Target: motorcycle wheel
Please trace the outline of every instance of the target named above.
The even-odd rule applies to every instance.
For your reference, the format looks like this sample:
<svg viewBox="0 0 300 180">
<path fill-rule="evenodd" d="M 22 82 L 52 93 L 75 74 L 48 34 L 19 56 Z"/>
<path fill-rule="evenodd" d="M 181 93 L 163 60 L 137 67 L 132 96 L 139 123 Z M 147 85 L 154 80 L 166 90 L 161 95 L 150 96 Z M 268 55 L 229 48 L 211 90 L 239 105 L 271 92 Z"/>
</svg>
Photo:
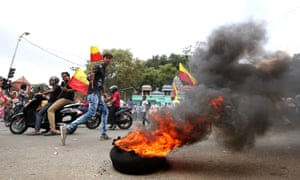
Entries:
<svg viewBox="0 0 300 180">
<path fill-rule="evenodd" d="M 89 129 L 96 129 L 98 126 L 99 128 L 99 126 L 101 122 L 101 120 L 99 116 L 95 116 L 97 117 L 92 117 L 87 120 L 86 123 L 86 127 Z"/>
<path fill-rule="evenodd" d="M 117 124 L 120 129 L 128 129 L 132 126 L 133 120 L 131 114 L 129 112 L 125 112 L 121 114 L 120 115 L 120 119 L 119 119 Z"/>
<path fill-rule="evenodd" d="M 28 128 L 26 122 L 24 118 L 24 116 L 17 116 L 15 117 L 11 120 L 9 128 L 12 133 L 15 134 L 20 134 L 24 133 L 27 129 Z"/>
</svg>

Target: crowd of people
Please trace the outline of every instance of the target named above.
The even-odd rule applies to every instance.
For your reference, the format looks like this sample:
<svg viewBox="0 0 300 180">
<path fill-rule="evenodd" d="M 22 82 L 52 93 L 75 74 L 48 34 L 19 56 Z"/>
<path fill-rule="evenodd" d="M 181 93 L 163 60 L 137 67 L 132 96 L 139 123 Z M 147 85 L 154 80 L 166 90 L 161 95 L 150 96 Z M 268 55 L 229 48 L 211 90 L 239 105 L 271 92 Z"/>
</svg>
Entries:
<svg viewBox="0 0 300 180">
<path fill-rule="evenodd" d="M 162 110 L 173 108 L 178 104 L 180 103 L 179 101 L 174 99 L 174 97 L 171 97 L 171 103 L 167 104 L 168 103 L 163 104 L 159 104 L 155 103 L 151 104 L 147 99 L 147 96 L 143 96 L 141 101 L 137 104 L 134 104 L 131 99 L 128 100 L 127 105 L 131 110 L 131 113 L 134 121 L 139 120 L 143 122 L 141 123 L 145 126 L 150 124 L 149 116 L 152 112 L 156 112 Z"/>
<path fill-rule="evenodd" d="M 0 86 L 0 122 L 2 121 L 6 121 L 8 117 L 12 115 L 12 114 L 20 111 L 24 105 L 28 102 L 29 98 L 29 96 L 26 92 L 27 85 L 25 84 L 21 84 L 20 89 L 18 92 L 16 91 L 13 92 L 8 94 L 4 91 L 6 90 Z"/>
</svg>

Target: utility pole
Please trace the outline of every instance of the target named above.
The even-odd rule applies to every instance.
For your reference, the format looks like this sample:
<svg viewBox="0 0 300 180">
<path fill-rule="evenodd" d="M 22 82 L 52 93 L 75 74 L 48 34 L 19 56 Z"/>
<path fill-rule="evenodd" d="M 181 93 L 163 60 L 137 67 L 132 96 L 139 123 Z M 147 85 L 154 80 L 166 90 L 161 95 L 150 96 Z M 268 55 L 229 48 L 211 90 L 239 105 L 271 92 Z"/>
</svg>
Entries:
<svg viewBox="0 0 300 180">
<path fill-rule="evenodd" d="M 25 35 L 26 36 L 31 34 L 29 32 L 25 32 L 21 34 L 18 39 L 15 49 L 11 62 L 9 70 L 8 77 L 7 77 L 8 79 L 13 77 L 14 73 L 16 69 L 14 68 L 12 68 L 15 58 L 19 44 L 23 36 Z"/>
</svg>

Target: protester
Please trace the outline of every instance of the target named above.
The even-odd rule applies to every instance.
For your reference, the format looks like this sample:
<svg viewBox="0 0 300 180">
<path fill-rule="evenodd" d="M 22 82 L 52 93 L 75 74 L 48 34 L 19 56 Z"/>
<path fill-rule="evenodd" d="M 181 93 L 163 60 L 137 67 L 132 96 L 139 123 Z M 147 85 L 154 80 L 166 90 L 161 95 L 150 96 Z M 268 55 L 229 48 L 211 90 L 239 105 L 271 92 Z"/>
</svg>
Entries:
<svg viewBox="0 0 300 180">
<path fill-rule="evenodd" d="M 61 76 L 63 80 L 61 84 L 62 91 L 61 92 L 58 98 L 49 108 L 47 112 L 48 114 L 48 119 L 49 123 L 50 131 L 49 131 L 43 135 L 48 136 L 50 136 L 60 134 L 56 132 L 55 117 L 55 112 L 60 108 L 67 104 L 70 104 L 74 102 L 74 100 L 75 90 L 72 89 L 68 84 L 68 83 L 70 79 L 70 74 L 67 72 L 63 72 L 62 71 Z"/>
<path fill-rule="evenodd" d="M 65 145 L 66 135 L 67 137 L 68 132 L 75 128 L 80 124 L 84 122 L 89 118 L 95 115 L 99 105 L 102 111 L 101 132 L 100 140 L 104 140 L 111 139 L 107 136 L 106 131 L 106 125 L 108 114 L 108 110 L 103 97 L 101 96 L 104 92 L 104 84 L 106 69 L 107 65 L 111 62 L 113 56 L 109 53 L 105 53 L 103 56 L 103 63 L 94 66 L 93 69 L 92 73 L 89 74 L 87 79 L 89 80 L 89 85 L 87 99 L 89 103 L 88 111 L 84 114 L 71 123 L 65 126 L 61 126 L 60 128 L 61 134 L 61 139 L 62 145 Z"/>
<path fill-rule="evenodd" d="M 4 103 L 0 102 L 0 122 L 4 121 L 4 113 L 5 115 L 4 110 Z"/>
<path fill-rule="evenodd" d="M 114 130 L 116 127 L 116 119 L 117 121 L 115 114 L 118 110 L 119 112 L 120 106 L 120 94 L 118 90 L 118 87 L 115 85 L 114 85 L 109 88 L 111 93 L 112 93 L 112 94 L 109 99 L 110 99 L 110 102 L 112 106 L 111 107 L 110 115 L 111 117 L 111 125 L 110 125 L 109 129 Z"/>
<path fill-rule="evenodd" d="M 150 108 L 149 104 L 147 100 L 147 98 L 144 94 L 142 101 L 142 123 L 145 127 L 146 123 L 148 124 L 150 123 L 147 117 L 148 113 L 148 112 Z"/>
<path fill-rule="evenodd" d="M 0 122 L 4 121 L 5 115 L 5 105 L 8 101 L 7 97 L 3 94 L 2 85 L 1 83 L 0 85 Z M 1 78 L 0 76 L 0 80 L 2 80 Z"/>
<path fill-rule="evenodd" d="M 55 76 L 51 76 L 49 80 L 49 84 L 53 87 L 51 89 L 46 91 L 42 93 L 42 95 L 46 95 L 50 94 L 50 98 L 48 100 L 47 104 L 44 105 L 39 111 L 36 116 L 35 127 L 35 129 L 32 133 L 32 135 L 39 135 L 41 134 L 40 129 L 42 119 L 44 114 L 48 109 L 57 99 L 61 91 L 61 89 L 59 85 L 58 86 L 59 80 L 59 78 Z"/>
<path fill-rule="evenodd" d="M 24 105 L 28 102 L 29 98 L 29 96 L 26 91 L 27 86 L 26 84 L 22 84 L 19 91 L 18 96 L 18 100 L 20 104 Z"/>
<path fill-rule="evenodd" d="M 127 107 L 131 109 L 132 109 L 134 104 L 133 103 L 131 97 L 127 102 Z"/>
<path fill-rule="evenodd" d="M 138 115 L 137 110 L 137 105 L 135 104 L 134 103 L 131 110 L 133 121 L 136 121 L 137 119 L 137 115 L 138 117 L 137 113 Z"/>
</svg>

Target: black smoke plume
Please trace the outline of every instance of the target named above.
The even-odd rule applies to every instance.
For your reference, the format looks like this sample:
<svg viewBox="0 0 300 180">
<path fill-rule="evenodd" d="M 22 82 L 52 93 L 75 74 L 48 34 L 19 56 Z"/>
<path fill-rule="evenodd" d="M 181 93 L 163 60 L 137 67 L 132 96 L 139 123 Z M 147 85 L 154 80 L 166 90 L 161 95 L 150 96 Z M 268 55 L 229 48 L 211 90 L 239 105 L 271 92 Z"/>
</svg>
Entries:
<svg viewBox="0 0 300 180">
<path fill-rule="evenodd" d="M 263 48 L 267 41 L 267 35 L 265 24 L 261 22 L 250 21 L 238 24 L 225 25 L 215 30 L 209 37 L 206 44 L 203 44 L 196 49 L 189 63 L 190 70 L 197 80 L 199 84 L 185 94 L 185 98 L 176 108 L 172 113 L 175 119 L 184 119 L 188 117 L 194 117 L 203 115 L 210 111 L 209 100 L 214 97 L 221 96 L 225 98 L 221 117 L 217 120 L 212 120 L 213 132 L 215 132 L 217 141 L 224 145 L 231 150 L 242 150 L 246 148 L 250 148 L 254 146 L 256 137 L 264 135 L 276 119 L 281 119 L 281 114 L 279 111 L 278 104 L 282 97 L 291 96 L 295 96 L 300 89 L 300 83 L 297 81 L 300 76 L 299 61 L 293 61 L 291 57 L 285 53 L 280 51 L 273 53 L 267 52 Z M 203 140 L 200 138 L 191 139 L 191 141 Z M 197 137 L 197 132 L 191 132 Z"/>
</svg>

